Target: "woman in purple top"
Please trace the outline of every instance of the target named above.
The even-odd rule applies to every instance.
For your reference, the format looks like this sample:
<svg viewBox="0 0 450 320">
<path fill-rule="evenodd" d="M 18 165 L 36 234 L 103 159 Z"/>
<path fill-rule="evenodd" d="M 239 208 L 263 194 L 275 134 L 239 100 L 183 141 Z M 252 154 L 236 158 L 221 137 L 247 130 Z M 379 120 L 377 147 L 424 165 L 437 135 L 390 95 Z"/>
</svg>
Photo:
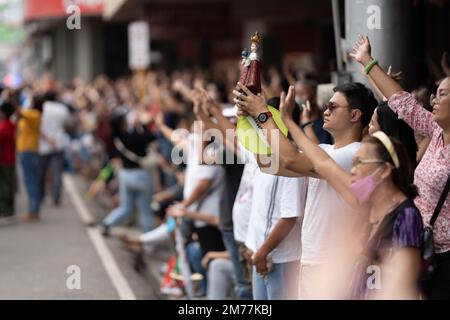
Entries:
<svg viewBox="0 0 450 320">
<path fill-rule="evenodd" d="M 359 277 L 352 296 L 353 299 L 370 299 L 377 296 L 378 290 L 380 290 L 380 279 L 376 279 L 376 269 L 396 253 L 403 249 L 418 249 L 415 251 L 420 251 L 423 244 L 423 222 L 419 211 L 412 200 L 407 199 L 390 213 L 385 216 L 377 228 L 376 223 L 369 225 L 367 234 L 371 234 L 362 260 L 358 272 Z M 395 281 L 402 278 L 398 277 L 392 276 L 388 280 Z"/>
<path fill-rule="evenodd" d="M 280 108 L 283 120 L 297 145 L 313 163 L 315 173 L 328 182 L 352 208 L 369 208 L 369 224 L 365 236 L 354 234 L 354 241 L 361 246 L 364 259 L 357 259 L 359 267 L 355 275 L 358 281 L 349 294 L 354 298 L 397 299 L 419 299 L 418 284 L 422 269 L 421 251 L 423 226 L 421 216 L 413 201 L 417 194 L 417 190 L 413 183 L 413 169 L 404 146 L 397 139 L 389 137 L 380 130 L 372 135 L 364 138 L 361 145 L 354 158 L 350 174 L 340 167 L 327 153 L 308 138 L 292 119 L 294 105 L 295 89 L 291 87 L 287 96 L 282 98 Z M 356 254 L 358 245 L 354 249 Z M 348 259 L 353 261 L 354 257 Z"/>
</svg>

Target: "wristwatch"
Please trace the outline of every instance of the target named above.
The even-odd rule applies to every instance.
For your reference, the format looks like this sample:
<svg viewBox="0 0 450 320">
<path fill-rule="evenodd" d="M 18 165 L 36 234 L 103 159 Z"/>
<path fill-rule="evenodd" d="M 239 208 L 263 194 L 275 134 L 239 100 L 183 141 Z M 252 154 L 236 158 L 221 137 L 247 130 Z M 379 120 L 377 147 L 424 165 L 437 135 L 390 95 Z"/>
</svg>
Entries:
<svg viewBox="0 0 450 320">
<path fill-rule="evenodd" d="M 271 118 L 273 116 L 271 112 L 266 112 L 259 114 L 257 118 L 255 119 L 261 124 L 267 122 L 269 118 Z"/>
</svg>

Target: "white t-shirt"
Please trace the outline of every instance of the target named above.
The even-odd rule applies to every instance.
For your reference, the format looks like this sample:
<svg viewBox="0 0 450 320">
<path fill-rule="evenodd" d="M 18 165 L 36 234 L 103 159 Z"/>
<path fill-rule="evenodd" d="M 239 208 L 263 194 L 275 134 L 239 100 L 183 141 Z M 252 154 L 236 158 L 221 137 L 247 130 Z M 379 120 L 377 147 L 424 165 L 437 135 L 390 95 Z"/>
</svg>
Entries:
<svg viewBox="0 0 450 320">
<path fill-rule="evenodd" d="M 253 187 L 254 177 L 259 168 L 254 156 L 247 151 L 240 145 L 241 159 L 245 164 L 244 170 L 242 175 L 240 185 L 235 200 L 233 208 L 233 227 L 235 240 L 245 244 L 245 242 L 247 235 L 252 205 Z"/>
<path fill-rule="evenodd" d="M 197 186 L 197 185 L 200 180 L 207 179 L 213 180 L 212 184 L 205 197 L 189 206 L 188 210 L 200 212 L 219 216 L 221 206 L 220 206 L 224 193 L 224 185 L 225 171 L 223 167 L 219 165 L 203 165 L 199 164 L 200 159 L 199 154 L 200 138 L 195 134 L 190 134 L 188 137 L 187 164 L 186 169 L 185 182 L 183 192 L 184 199 L 188 198 Z M 195 227 L 199 228 L 208 225 L 204 222 L 200 221 L 194 221 Z"/>
<path fill-rule="evenodd" d="M 332 250 L 338 245 L 340 238 L 344 234 L 348 234 L 348 230 L 365 214 L 359 210 L 352 209 L 339 194 L 326 180 L 309 178 L 307 198 L 305 212 L 302 229 L 302 256 L 301 263 L 307 265 L 315 265 L 320 264 L 326 256 L 328 250 Z M 334 145 L 321 145 L 319 146 L 345 170 L 350 172 L 352 165 L 352 160 L 360 146 L 360 143 L 353 143 L 339 149 L 334 149 Z"/>
<path fill-rule="evenodd" d="M 70 120 L 70 114 L 68 108 L 63 104 L 58 102 L 52 101 L 46 101 L 43 106 L 43 111 L 41 121 L 41 135 L 39 146 L 39 154 L 48 154 L 54 152 L 62 151 L 64 149 L 65 135 L 65 124 Z M 43 135 L 54 140 L 56 145 L 54 146 L 50 145 L 42 136 Z"/>
<path fill-rule="evenodd" d="M 301 218 L 304 213 L 304 208 L 306 192 L 306 183 L 304 178 L 295 178 L 279 177 L 263 173 L 257 169 L 253 179 L 253 190 L 251 214 L 245 245 L 255 253 L 261 247 L 280 218 L 291 218 L 298 217 L 297 222 L 290 232 L 277 247 L 271 253 L 273 263 L 286 263 L 300 260 L 301 254 Z"/>
</svg>

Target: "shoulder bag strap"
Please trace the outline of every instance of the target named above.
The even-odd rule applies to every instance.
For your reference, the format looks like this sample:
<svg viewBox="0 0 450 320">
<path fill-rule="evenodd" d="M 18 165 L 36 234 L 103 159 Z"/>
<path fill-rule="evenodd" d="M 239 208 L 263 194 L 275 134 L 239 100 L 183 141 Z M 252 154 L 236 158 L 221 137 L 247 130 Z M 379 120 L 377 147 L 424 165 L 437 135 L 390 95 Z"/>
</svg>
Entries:
<svg viewBox="0 0 450 320">
<path fill-rule="evenodd" d="M 430 222 L 431 227 L 433 227 L 445 202 L 450 189 L 450 175 L 449 175 L 448 179 L 437 205 L 434 212 Z"/>
</svg>

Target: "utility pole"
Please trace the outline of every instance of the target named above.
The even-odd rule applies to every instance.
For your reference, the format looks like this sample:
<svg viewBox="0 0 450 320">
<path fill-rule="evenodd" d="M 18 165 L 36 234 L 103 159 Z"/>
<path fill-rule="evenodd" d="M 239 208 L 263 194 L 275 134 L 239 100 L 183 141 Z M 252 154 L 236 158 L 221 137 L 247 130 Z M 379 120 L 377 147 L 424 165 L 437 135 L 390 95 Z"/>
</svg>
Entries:
<svg viewBox="0 0 450 320">
<path fill-rule="evenodd" d="M 381 67 L 385 70 L 392 64 L 394 72 L 399 71 L 403 71 L 403 79 L 402 84 L 405 88 L 409 88 L 414 81 L 414 63 L 415 59 L 414 55 L 418 48 L 414 48 L 413 19 L 413 1 L 409 0 L 345 0 L 345 18 L 346 30 L 345 49 L 347 53 L 351 51 L 360 34 L 369 36 L 373 48 L 372 53 L 373 57 L 379 61 Z M 359 65 L 350 58 L 348 58 L 347 69 L 352 75 L 354 81 L 367 83 L 365 77 L 361 74 Z"/>
</svg>

